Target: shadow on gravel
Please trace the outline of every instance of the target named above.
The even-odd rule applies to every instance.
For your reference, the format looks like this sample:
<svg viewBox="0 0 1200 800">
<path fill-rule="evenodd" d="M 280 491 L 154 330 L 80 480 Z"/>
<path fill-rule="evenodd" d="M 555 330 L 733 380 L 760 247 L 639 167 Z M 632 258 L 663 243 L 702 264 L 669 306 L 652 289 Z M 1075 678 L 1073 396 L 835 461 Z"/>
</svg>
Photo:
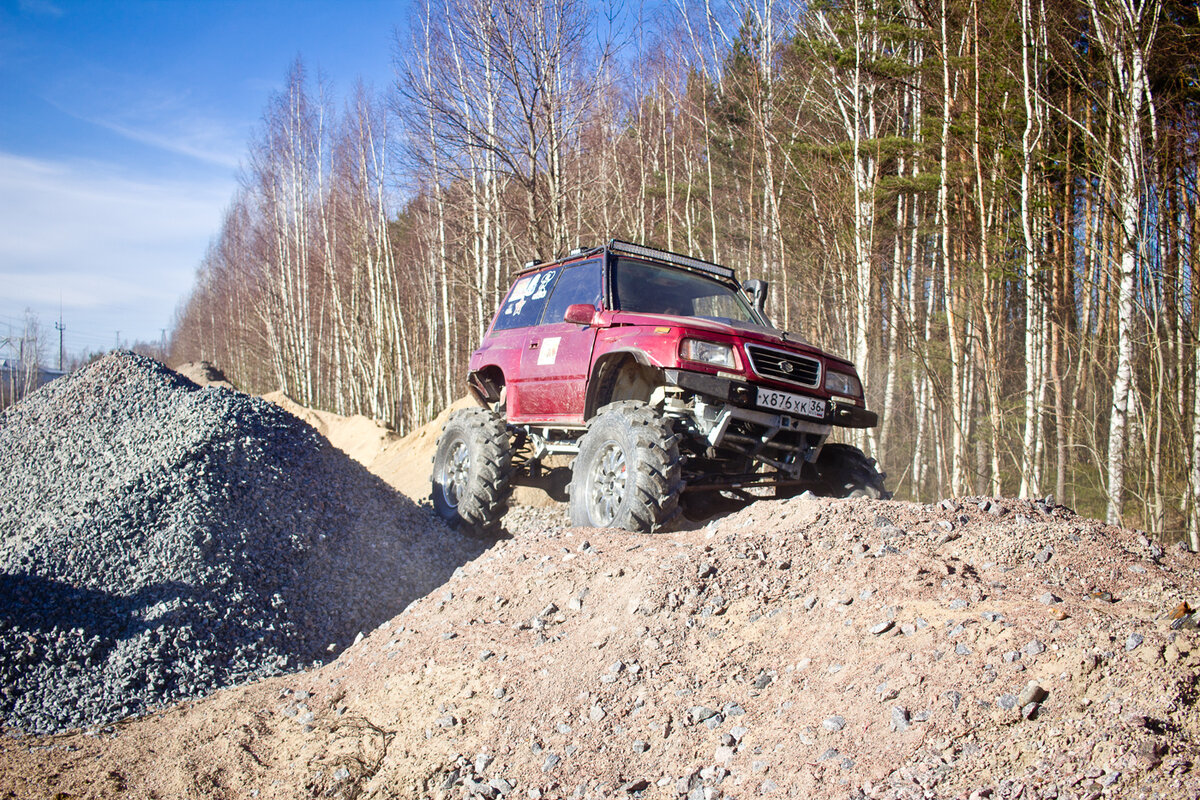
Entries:
<svg viewBox="0 0 1200 800">
<path fill-rule="evenodd" d="M 41 576 L 21 574 L 0 574 L 0 624 L 30 633 L 69 633 L 86 637 L 96 636 L 118 640 L 141 634 L 150 627 L 177 624 L 182 621 L 183 610 L 178 607 L 180 601 L 203 602 L 194 588 L 180 582 L 168 582 L 151 586 L 129 597 L 123 597 L 96 590 L 81 588 Z M 154 618 L 152 623 L 147 623 L 146 610 L 158 604 L 176 605 L 175 610 Z"/>
<path fill-rule="evenodd" d="M 220 544 L 246 543 L 245 525 L 224 513 L 195 537 L 209 543 L 195 549 L 199 562 L 191 567 L 206 578 L 198 581 L 162 580 L 126 594 L 81 587 L 46 575 L 0 573 L 0 720 L 29 732 L 48 733 L 109 722 L 148 712 L 160 704 L 200 697 L 226 686 L 331 661 L 361 633 L 368 633 L 444 583 L 458 568 L 487 550 L 495 541 L 471 539 L 445 527 L 430 510 L 422 509 L 336 450 L 322 454 L 357 488 L 354 497 L 332 499 L 327 495 L 298 496 L 279 514 L 288 520 L 337 519 L 341 525 L 283 524 L 288 533 L 274 551 L 261 545 L 224 547 Z M 34 560 L 51 574 L 72 572 L 65 565 L 81 563 L 69 544 L 50 559 L 44 551 Z"/>
<path fill-rule="evenodd" d="M 277 589 L 292 612 L 302 608 L 310 626 L 328 628 L 333 620 L 344 620 L 339 646 L 347 645 L 358 632 L 368 632 L 445 583 L 457 569 L 495 545 L 496 539 L 474 539 L 446 525 L 429 506 L 418 505 L 360 464 L 321 439 L 322 456 L 332 463 L 325 468 L 356 489 L 353 497 L 337 497 L 332 508 L 327 498 L 321 507 L 312 511 L 339 519 L 317 546 L 307 548 L 292 579 Z M 293 510 L 292 518 L 306 516 Z"/>
</svg>

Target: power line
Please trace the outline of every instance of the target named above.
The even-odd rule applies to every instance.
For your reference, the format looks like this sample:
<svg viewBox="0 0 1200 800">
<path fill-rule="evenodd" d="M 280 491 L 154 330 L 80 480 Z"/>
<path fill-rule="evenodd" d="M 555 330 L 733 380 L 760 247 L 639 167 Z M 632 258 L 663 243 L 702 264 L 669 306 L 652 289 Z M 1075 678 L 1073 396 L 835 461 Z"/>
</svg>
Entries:
<svg viewBox="0 0 1200 800">
<path fill-rule="evenodd" d="M 77 356 L 97 352 L 105 352 L 113 348 L 115 340 L 107 335 L 66 325 L 64 313 L 57 321 L 51 323 L 52 329 L 59 334 L 59 353 L 60 369 L 64 368 L 67 362 L 66 351 L 70 350 L 73 355 Z M 0 313 L 0 325 L 8 328 L 8 336 L 0 335 L 0 351 L 11 349 L 15 358 L 20 333 L 25 332 L 30 324 L 35 321 L 41 326 L 41 320 L 8 314 Z M 160 344 L 166 341 L 168 328 L 160 327 L 160 337 L 147 336 L 144 341 L 151 344 Z M 121 346 L 120 331 L 115 331 L 116 337 L 115 342 L 117 347 Z M 43 327 L 41 336 L 48 338 L 50 332 Z"/>
</svg>

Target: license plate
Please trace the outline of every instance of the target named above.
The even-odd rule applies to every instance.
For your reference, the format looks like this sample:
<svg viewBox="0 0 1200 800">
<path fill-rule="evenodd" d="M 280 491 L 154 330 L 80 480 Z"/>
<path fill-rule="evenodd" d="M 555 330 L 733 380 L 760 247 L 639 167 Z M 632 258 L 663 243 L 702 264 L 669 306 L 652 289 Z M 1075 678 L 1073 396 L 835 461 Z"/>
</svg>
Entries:
<svg viewBox="0 0 1200 800">
<path fill-rule="evenodd" d="M 758 387 L 757 392 L 757 404 L 761 407 L 783 412 L 823 419 L 826 413 L 826 401 L 820 399 Z"/>
</svg>

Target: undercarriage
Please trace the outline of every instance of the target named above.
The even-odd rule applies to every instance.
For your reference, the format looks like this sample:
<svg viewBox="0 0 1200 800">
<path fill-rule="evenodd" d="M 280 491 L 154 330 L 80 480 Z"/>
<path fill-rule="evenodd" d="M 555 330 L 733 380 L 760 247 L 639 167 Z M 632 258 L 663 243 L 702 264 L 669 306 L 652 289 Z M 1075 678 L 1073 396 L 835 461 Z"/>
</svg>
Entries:
<svg viewBox="0 0 1200 800">
<path fill-rule="evenodd" d="M 723 503 L 705 503 L 704 507 L 734 508 L 772 493 L 777 497 L 791 496 L 806 489 L 821 491 L 821 475 L 816 466 L 833 426 L 748 407 L 679 387 L 666 385 L 654 390 L 649 407 L 667 421 L 678 442 L 679 462 L 685 506 L 689 496 L 700 494 L 723 497 Z M 565 501 L 572 474 L 571 457 L 578 455 L 586 428 L 525 425 L 508 425 L 513 444 L 513 484 L 541 488 L 556 500 Z"/>
</svg>

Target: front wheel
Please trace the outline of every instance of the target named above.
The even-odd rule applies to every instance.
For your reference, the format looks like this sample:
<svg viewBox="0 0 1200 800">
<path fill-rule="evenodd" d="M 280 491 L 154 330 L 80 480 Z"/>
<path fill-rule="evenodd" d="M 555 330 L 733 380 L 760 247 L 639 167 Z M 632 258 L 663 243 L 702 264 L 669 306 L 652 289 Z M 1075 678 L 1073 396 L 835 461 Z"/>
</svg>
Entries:
<svg viewBox="0 0 1200 800">
<path fill-rule="evenodd" d="M 511 442 L 503 420 L 498 414 L 487 409 L 474 408 L 456 411 L 447 422 L 439 439 L 434 459 L 432 479 L 432 497 L 435 509 L 441 518 L 457 526 L 469 535 L 482 538 L 497 536 L 500 530 L 500 522 L 506 511 L 511 490 L 512 456 Z"/>
<path fill-rule="evenodd" d="M 815 465 L 820 481 L 820 494 L 838 498 L 866 497 L 886 500 L 892 497 L 884 485 L 885 474 L 878 471 L 875 460 L 869 458 L 858 448 L 845 444 L 836 443 L 823 445 Z"/>
<path fill-rule="evenodd" d="M 614 527 L 636 532 L 649 532 L 662 528 L 679 513 L 679 499 L 683 486 L 677 437 L 666 420 L 640 401 L 623 401 L 605 406 L 591 423 L 581 440 L 579 453 L 574 462 L 569 490 L 572 524 L 584 527 Z"/>
</svg>

